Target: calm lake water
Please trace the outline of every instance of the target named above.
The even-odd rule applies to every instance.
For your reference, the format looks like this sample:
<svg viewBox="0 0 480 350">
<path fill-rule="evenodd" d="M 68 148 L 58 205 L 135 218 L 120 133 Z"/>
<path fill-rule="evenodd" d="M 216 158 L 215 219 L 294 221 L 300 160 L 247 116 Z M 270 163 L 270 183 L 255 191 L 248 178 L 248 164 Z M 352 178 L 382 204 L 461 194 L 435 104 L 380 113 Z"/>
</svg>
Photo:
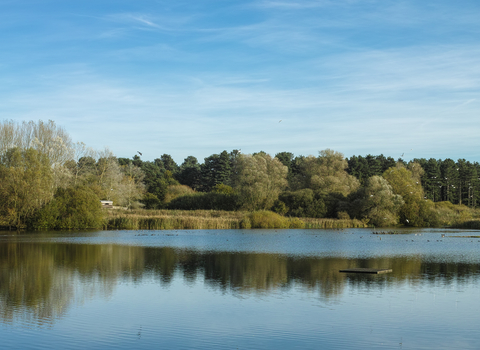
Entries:
<svg viewBox="0 0 480 350">
<path fill-rule="evenodd" d="M 347 229 L 343 230 L 227 230 L 129 231 L 114 231 L 19 234 L 0 232 L 0 348 L 13 349 L 353 349 L 480 349 L 480 238 L 455 236 L 476 236 L 480 232 L 436 229 L 406 230 L 400 235 L 373 235 L 371 229 Z M 378 275 L 339 273 L 340 269 L 353 267 L 392 268 L 393 273 Z"/>
</svg>

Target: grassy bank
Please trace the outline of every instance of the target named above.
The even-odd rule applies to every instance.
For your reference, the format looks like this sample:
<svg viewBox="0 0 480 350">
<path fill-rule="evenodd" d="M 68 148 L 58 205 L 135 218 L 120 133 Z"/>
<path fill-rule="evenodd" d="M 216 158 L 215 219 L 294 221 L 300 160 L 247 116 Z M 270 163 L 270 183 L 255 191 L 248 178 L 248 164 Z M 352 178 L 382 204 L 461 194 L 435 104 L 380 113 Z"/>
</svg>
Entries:
<svg viewBox="0 0 480 350">
<path fill-rule="evenodd" d="M 192 229 L 219 229 L 262 228 L 266 229 L 309 228 L 320 228 L 324 229 L 366 227 L 364 223 L 358 220 L 319 219 L 303 218 L 287 218 L 269 211 L 247 212 L 218 211 L 198 210 L 193 211 L 171 210 L 107 210 L 107 215 L 105 229 L 151 230 Z"/>
</svg>

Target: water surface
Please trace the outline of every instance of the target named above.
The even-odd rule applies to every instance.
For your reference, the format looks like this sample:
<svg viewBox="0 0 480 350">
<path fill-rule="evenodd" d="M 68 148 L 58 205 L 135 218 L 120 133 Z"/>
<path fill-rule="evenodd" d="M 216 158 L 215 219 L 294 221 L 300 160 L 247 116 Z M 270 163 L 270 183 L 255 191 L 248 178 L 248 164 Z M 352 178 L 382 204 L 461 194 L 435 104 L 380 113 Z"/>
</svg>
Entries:
<svg viewBox="0 0 480 350">
<path fill-rule="evenodd" d="M 452 237 L 480 235 L 475 231 L 443 230 L 406 230 L 400 235 L 373 235 L 371 229 L 348 229 L 342 230 L 214 230 L 66 232 L 21 234 L 0 233 L 0 337 L 2 346 L 8 349 L 79 348 L 102 349 L 108 348 L 127 349 L 343 349 L 478 349 L 479 336 L 480 238 Z M 393 273 L 381 275 L 345 274 L 338 270 L 352 267 L 391 268 Z"/>
</svg>

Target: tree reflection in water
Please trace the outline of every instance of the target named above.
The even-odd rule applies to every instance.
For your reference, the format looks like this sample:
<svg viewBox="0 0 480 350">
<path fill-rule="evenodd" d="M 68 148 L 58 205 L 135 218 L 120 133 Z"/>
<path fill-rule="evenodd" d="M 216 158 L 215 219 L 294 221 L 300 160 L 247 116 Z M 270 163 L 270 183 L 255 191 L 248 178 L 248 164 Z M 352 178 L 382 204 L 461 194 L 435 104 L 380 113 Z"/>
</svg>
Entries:
<svg viewBox="0 0 480 350">
<path fill-rule="evenodd" d="M 411 284 L 440 283 L 466 283 L 478 278 L 479 264 L 436 262 L 425 262 L 419 256 L 399 257 L 378 257 L 363 259 L 350 259 L 339 257 L 300 257 L 262 253 L 216 252 L 204 252 L 166 248 L 152 248 L 124 246 L 110 244 L 102 245 L 43 243 L 0 243 L 0 316 L 5 323 L 25 323 L 43 326 L 52 324 L 56 318 L 61 317 L 72 304 L 79 304 L 98 296 L 109 297 L 120 280 L 139 284 L 145 279 L 155 279 L 159 284 L 167 286 L 176 278 L 183 278 L 185 284 L 194 284 L 200 279 L 210 286 L 226 292 L 239 293 L 266 293 L 283 288 L 298 287 L 317 292 L 322 299 L 335 298 L 343 292 L 347 284 L 353 288 L 370 289 L 382 288 L 407 282 Z M 339 273 L 339 270 L 352 267 L 393 268 L 393 274 L 370 276 Z"/>
</svg>

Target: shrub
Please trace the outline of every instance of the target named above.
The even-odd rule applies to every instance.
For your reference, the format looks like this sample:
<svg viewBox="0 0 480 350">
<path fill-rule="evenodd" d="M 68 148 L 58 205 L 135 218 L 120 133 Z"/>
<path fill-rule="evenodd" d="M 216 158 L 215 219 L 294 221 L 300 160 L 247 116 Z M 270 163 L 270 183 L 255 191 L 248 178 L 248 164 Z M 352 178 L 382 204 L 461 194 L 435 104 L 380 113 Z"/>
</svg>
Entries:
<svg viewBox="0 0 480 350">
<path fill-rule="evenodd" d="M 270 209 L 274 212 L 281 215 L 285 215 L 289 210 L 289 209 L 285 204 L 285 203 L 279 200 L 276 200 L 274 203 L 273 207 Z"/>
<path fill-rule="evenodd" d="M 168 209 L 187 210 L 215 210 L 234 211 L 238 209 L 238 196 L 234 194 L 229 194 L 213 192 L 205 193 L 200 193 L 202 192 L 181 196 L 174 199 L 168 204 Z"/>
<path fill-rule="evenodd" d="M 284 192 L 279 196 L 279 200 L 284 203 L 288 210 L 285 214 L 289 216 L 302 217 L 313 217 L 318 218 L 323 217 L 327 214 L 327 209 L 323 198 L 310 189 L 304 189 L 296 191 L 290 191 Z"/>
<path fill-rule="evenodd" d="M 161 202 L 157 196 L 151 193 L 147 192 L 146 192 L 143 197 L 141 201 L 142 204 L 144 204 L 145 209 L 159 209 L 161 206 Z"/>
<path fill-rule="evenodd" d="M 240 228 L 245 229 L 250 229 L 252 227 L 250 219 L 247 217 L 245 217 L 245 218 L 241 220 L 240 224 Z"/>
<path fill-rule="evenodd" d="M 164 202 L 167 203 L 171 202 L 173 200 L 178 197 L 183 196 L 194 193 L 194 190 L 189 187 L 185 185 L 169 185 L 167 189 L 165 196 Z"/>
<path fill-rule="evenodd" d="M 251 223 L 251 227 L 254 228 L 272 229 L 273 228 L 289 228 L 289 221 L 288 219 L 270 211 L 257 211 L 249 214 L 249 216 Z"/>
<path fill-rule="evenodd" d="M 63 189 L 58 189 L 53 199 L 49 203 L 39 210 L 28 224 L 29 228 L 34 229 L 74 229 L 101 228 L 104 223 L 104 217 L 99 198 L 89 187 L 79 187 Z"/>
</svg>

